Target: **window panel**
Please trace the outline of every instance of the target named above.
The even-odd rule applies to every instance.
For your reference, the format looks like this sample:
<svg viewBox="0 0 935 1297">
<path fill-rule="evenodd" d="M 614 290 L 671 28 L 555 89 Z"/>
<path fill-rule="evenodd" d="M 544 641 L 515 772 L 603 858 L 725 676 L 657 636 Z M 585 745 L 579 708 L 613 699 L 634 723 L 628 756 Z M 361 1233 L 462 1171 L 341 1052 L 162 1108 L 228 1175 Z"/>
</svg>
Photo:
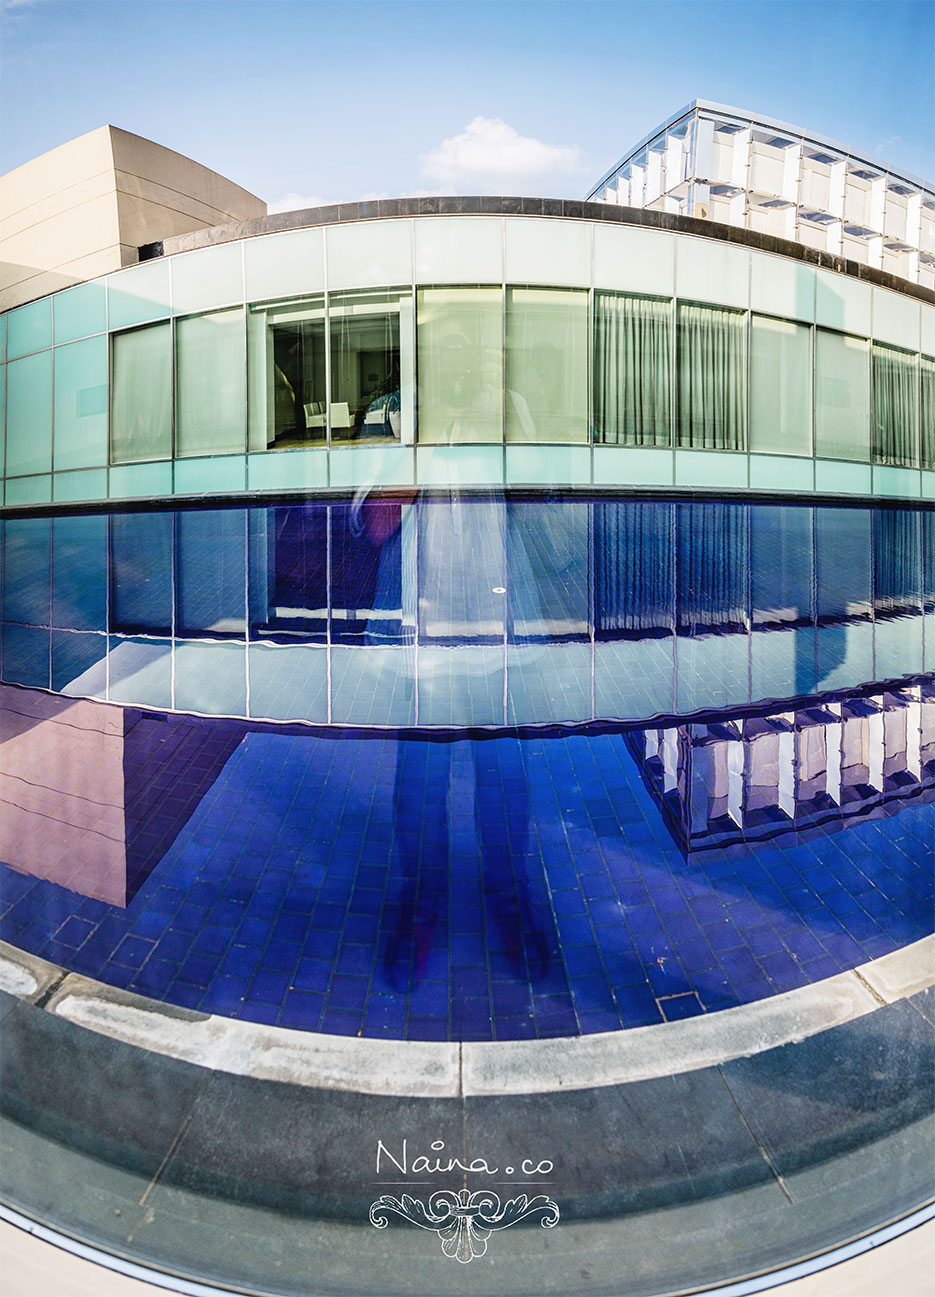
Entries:
<svg viewBox="0 0 935 1297">
<path fill-rule="evenodd" d="M 586 441 L 588 437 L 588 295 L 586 290 L 521 288 L 507 288 L 506 313 L 506 437 L 512 441 Z"/>
<path fill-rule="evenodd" d="M 664 446 L 670 444 L 671 373 L 672 354 L 671 302 L 598 291 L 595 295 L 594 348 L 594 415 L 596 440 L 607 443 L 640 446 Z"/>
<path fill-rule="evenodd" d="M 48 473 L 51 467 L 52 418 L 52 351 L 46 351 L 11 362 L 7 365 L 6 467 L 7 475 Z"/>
<path fill-rule="evenodd" d="M 172 301 L 174 313 L 197 312 L 212 307 L 233 305 L 243 299 L 242 244 L 236 242 L 187 253 L 172 260 Z"/>
<path fill-rule="evenodd" d="M 896 349 L 875 344 L 872 349 L 873 391 L 872 457 L 874 462 L 889 465 L 917 466 L 918 462 L 919 432 L 919 357 Z"/>
<path fill-rule="evenodd" d="M 679 304 L 678 310 L 677 355 L 678 409 L 678 445 L 686 447 L 725 450 L 745 449 L 746 361 L 746 314 L 695 304 Z"/>
<path fill-rule="evenodd" d="M 185 456 L 242 451 L 244 443 L 244 386 L 243 315 L 240 309 L 181 319 L 176 324 L 177 384 L 176 455 Z"/>
<path fill-rule="evenodd" d="M 404 506 L 392 500 L 369 499 L 356 506 L 340 503 L 331 506 L 330 592 L 331 639 L 333 643 L 384 644 L 403 640 L 402 581 L 402 535 Z"/>
<path fill-rule="evenodd" d="M 100 333 L 106 329 L 106 294 L 104 284 L 100 281 L 92 281 L 77 286 L 55 296 L 53 300 L 54 337 L 57 344 Z"/>
<path fill-rule="evenodd" d="M 332 442 L 412 442 L 413 426 L 412 401 L 412 293 L 399 292 L 332 295 L 328 308 L 331 355 L 331 396 L 330 417 Z"/>
<path fill-rule="evenodd" d="M 819 623 L 828 625 L 843 622 L 850 618 L 869 618 L 871 609 L 872 559 L 871 510 L 858 508 L 818 508 L 815 512 L 816 610 Z M 842 638 L 835 646 L 841 651 L 846 647 Z"/>
<path fill-rule="evenodd" d="M 108 281 L 108 321 L 110 329 L 122 329 L 165 317 L 169 314 L 169 258 L 147 262 L 121 271 L 111 276 Z"/>
<path fill-rule="evenodd" d="M 492 442 L 502 440 L 503 350 L 502 290 L 498 287 L 463 286 L 419 289 L 417 315 L 419 440 L 439 442 Z"/>
<path fill-rule="evenodd" d="M 869 344 L 866 340 L 818 329 L 816 343 L 816 456 L 866 461 L 869 457 L 870 397 Z"/>
<path fill-rule="evenodd" d="M 106 337 L 100 335 L 56 349 L 54 358 L 55 374 L 55 415 L 54 466 L 56 470 L 78 468 L 105 464 L 107 460 L 107 402 Z"/>
<path fill-rule="evenodd" d="M 249 381 L 250 400 L 249 450 L 283 449 L 325 444 L 327 435 L 327 412 L 324 298 L 317 296 L 287 305 L 252 308 L 248 318 Z"/>
<path fill-rule="evenodd" d="M 811 371 L 812 367 L 811 328 L 791 322 L 753 316 L 751 335 L 751 401 L 749 443 L 752 451 L 800 455 L 811 455 Z"/>
<path fill-rule="evenodd" d="M 297 636 L 306 641 L 326 643 L 328 623 L 328 505 L 310 501 L 301 505 L 252 510 L 250 516 L 249 604 L 250 608 L 250 636 L 254 639 L 284 639 Z"/>
<path fill-rule="evenodd" d="M 112 464 L 169 458 L 171 454 L 171 348 L 169 323 L 163 323 L 112 336 L 112 351 L 110 455 Z"/>
<path fill-rule="evenodd" d="M 7 318 L 8 326 L 8 358 L 11 359 L 38 351 L 50 346 L 52 341 L 51 298 L 44 298 L 10 312 Z"/>
</svg>

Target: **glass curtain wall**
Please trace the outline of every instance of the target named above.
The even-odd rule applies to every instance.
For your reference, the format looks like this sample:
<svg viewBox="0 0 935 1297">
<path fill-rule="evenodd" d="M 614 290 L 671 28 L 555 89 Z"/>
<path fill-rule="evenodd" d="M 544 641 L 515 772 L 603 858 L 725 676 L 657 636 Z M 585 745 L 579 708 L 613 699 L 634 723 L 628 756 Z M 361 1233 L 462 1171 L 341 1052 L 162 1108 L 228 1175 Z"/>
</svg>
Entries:
<svg viewBox="0 0 935 1297">
<path fill-rule="evenodd" d="M 250 393 L 249 448 L 253 451 L 302 447 L 325 443 L 327 435 L 326 342 L 324 297 L 320 296 L 293 303 L 252 306 L 248 316 L 248 365 Z"/>
<path fill-rule="evenodd" d="M 185 456 L 244 452 L 245 369 L 243 343 L 243 314 L 240 309 L 178 319 L 176 323 L 176 455 Z"/>
<path fill-rule="evenodd" d="M 596 440 L 604 443 L 637 446 L 668 446 L 670 442 L 672 352 L 672 301 L 598 291 L 594 297 L 594 419 Z"/>
<path fill-rule="evenodd" d="M 745 449 L 746 365 L 746 313 L 695 304 L 679 304 L 677 320 L 678 445 L 685 448 L 741 451 Z"/>
<path fill-rule="evenodd" d="M 379 443 L 390 441 L 412 442 L 413 426 L 412 403 L 413 320 L 411 292 L 399 290 L 379 293 L 330 295 L 328 308 L 331 357 L 331 440 Z"/>
<path fill-rule="evenodd" d="M 426 288 L 345 292 L 248 307 L 244 357 L 244 314 L 235 308 L 125 330 L 111 335 L 110 460 L 112 464 L 243 452 L 246 386 L 249 451 L 347 444 L 409 444 L 414 438 L 418 402 L 419 440 L 426 443 L 588 443 L 634 447 L 669 447 L 693 449 L 806 456 L 935 469 L 935 359 L 821 327 L 717 306 L 597 290 L 591 318 L 586 289 L 530 286 L 458 285 Z M 90 432 L 76 420 L 95 413 L 93 400 L 103 400 L 74 353 L 58 349 L 65 399 L 59 403 L 56 455 L 62 465 Z M 34 385 L 29 374 L 8 395 L 8 464 L 22 474 L 37 460 L 36 417 L 12 418 Z"/>
<path fill-rule="evenodd" d="M 419 289 L 417 296 L 417 339 L 419 411 L 419 440 L 423 442 L 497 442 L 503 440 L 503 320 L 502 289 L 498 286 L 461 286 Z"/>
<path fill-rule="evenodd" d="M 818 328 L 816 340 L 816 455 L 821 457 L 865 461 L 869 459 L 870 386 L 869 341 Z"/>
<path fill-rule="evenodd" d="M 515 287 L 506 288 L 506 438 L 510 441 L 547 442 L 580 442 L 588 439 L 588 294 L 586 290 Z"/>
<path fill-rule="evenodd" d="M 872 351 L 873 393 L 873 420 L 872 453 L 874 461 L 881 464 L 909 466 L 918 462 L 919 416 L 919 357 L 894 348 L 874 344 Z"/>
<path fill-rule="evenodd" d="M 783 320 L 753 315 L 751 323 L 751 361 L 750 370 L 751 392 L 749 447 L 751 451 L 807 456 L 812 454 L 812 366 L 811 327 Z"/>
<path fill-rule="evenodd" d="M 112 341 L 112 374 L 110 440 L 110 459 L 115 464 L 169 458 L 172 454 L 171 402 L 172 384 L 171 329 L 167 322 L 113 335 Z"/>
</svg>

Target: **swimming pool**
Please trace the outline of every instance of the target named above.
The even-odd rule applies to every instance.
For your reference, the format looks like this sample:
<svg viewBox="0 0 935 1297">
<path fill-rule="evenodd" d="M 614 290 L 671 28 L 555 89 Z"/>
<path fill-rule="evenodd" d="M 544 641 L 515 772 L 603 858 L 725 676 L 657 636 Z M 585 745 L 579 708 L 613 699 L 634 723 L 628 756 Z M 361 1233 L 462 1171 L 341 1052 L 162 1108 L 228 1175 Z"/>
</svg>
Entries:
<svg viewBox="0 0 935 1297">
<path fill-rule="evenodd" d="M 233 507 L 27 516 L 4 521 L 4 838 L 0 937 L 66 969 L 188 1009 L 330 1034 L 430 1041 L 518 1040 L 606 1032 L 703 1015 L 810 984 L 895 950 L 931 932 L 935 818 L 935 514 L 927 509 L 654 498 L 425 493 Z"/>
</svg>

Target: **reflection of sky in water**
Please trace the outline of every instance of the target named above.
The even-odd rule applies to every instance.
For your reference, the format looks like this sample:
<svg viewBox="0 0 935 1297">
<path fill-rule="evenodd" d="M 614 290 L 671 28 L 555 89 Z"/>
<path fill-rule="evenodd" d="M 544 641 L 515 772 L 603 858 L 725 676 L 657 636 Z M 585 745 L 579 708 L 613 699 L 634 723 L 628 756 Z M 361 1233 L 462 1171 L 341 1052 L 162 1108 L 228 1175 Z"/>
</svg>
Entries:
<svg viewBox="0 0 935 1297">
<path fill-rule="evenodd" d="M 125 710 L 8 689 L 0 777 L 5 805 L 2 937 L 75 970 L 189 1007 L 338 1033 L 436 1038 L 521 1038 L 641 1025 L 742 1003 L 835 974 L 931 930 L 935 711 L 928 655 L 935 640 L 935 525 L 924 510 L 613 501 L 486 501 L 279 507 L 55 519 L 6 520 L 3 679 L 122 704 Z M 534 732 L 496 738 L 263 732 L 242 723 L 141 712 L 131 705 L 327 724 L 458 727 L 672 717 L 626 731 Z"/>
</svg>

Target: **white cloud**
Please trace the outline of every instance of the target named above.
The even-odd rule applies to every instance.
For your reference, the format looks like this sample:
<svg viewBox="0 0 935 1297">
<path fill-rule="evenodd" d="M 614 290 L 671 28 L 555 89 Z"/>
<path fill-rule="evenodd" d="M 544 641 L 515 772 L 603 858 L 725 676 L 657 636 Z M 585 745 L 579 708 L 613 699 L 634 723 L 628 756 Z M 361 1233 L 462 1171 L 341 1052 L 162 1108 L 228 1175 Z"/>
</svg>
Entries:
<svg viewBox="0 0 935 1297">
<path fill-rule="evenodd" d="M 311 208 L 327 205 L 331 201 L 315 195 L 307 196 L 300 195 L 294 192 L 289 192 L 281 198 L 268 205 L 268 213 L 273 214 L 281 212 Z"/>
<path fill-rule="evenodd" d="M 313 195 L 304 196 L 291 192 L 267 206 L 269 214 L 311 208 L 345 202 L 367 202 L 395 198 L 440 196 L 450 193 L 450 188 L 418 188 L 399 193 L 392 193 L 388 191 L 368 191 L 354 197 L 334 198 L 325 198 Z"/>
<path fill-rule="evenodd" d="M 534 138 L 522 136 L 502 119 L 478 116 L 471 121 L 459 135 L 446 139 L 421 159 L 423 175 L 432 180 L 456 187 L 485 182 L 488 186 L 515 186 L 558 173 L 574 172 L 581 169 L 581 151 L 578 147 L 547 144 Z"/>
<path fill-rule="evenodd" d="M 902 136 L 898 134 L 890 134 L 877 144 L 873 151 L 874 155 L 882 159 L 886 159 L 892 146 L 897 145 L 902 143 Z"/>
</svg>

